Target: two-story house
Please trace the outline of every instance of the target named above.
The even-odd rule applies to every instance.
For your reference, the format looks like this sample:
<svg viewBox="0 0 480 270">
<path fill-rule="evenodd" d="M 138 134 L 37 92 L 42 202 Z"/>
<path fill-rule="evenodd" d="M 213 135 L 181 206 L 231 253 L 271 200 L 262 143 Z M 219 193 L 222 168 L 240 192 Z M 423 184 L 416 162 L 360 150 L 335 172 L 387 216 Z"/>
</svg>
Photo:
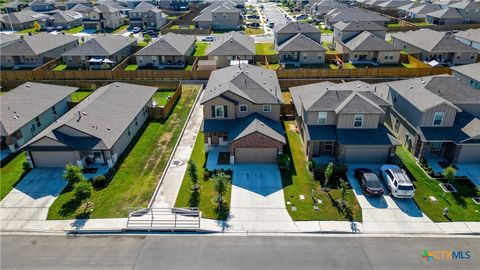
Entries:
<svg viewBox="0 0 480 270">
<path fill-rule="evenodd" d="M 459 2 L 450 4 L 447 9 L 453 9 L 457 11 L 461 16 L 463 20 L 462 22 L 465 23 L 479 23 L 480 21 L 480 2 L 476 1 L 468 0 L 464 0 Z"/>
<path fill-rule="evenodd" d="M 210 28 L 214 30 L 235 30 L 239 29 L 241 22 L 241 10 L 237 8 L 237 4 L 231 1 L 216 1 L 209 6 L 202 10 L 198 16 L 192 19 L 192 22 L 196 23 L 199 28 Z"/>
<path fill-rule="evenodd" d="M 464 65 L 460 66 L 452 67 L 452 74 L 453 76 L 462 80 L 467 84 L 468 84 L 474 88 L 480 90 L 480 63 L 476 63 L 474 64 Z"/>
<path fill-rule="evenodd" d="M 241 64 L 217 70 L 212 72 L 201 101 L 204 117 L 202 130 L 205 138 L 205 151 L 212 155 L 226 154 L 223 158 L 231 164 L 242 163 L 276 163 L 278 155 L 283 153 L 283 148 L 285 141 L 283 129 L 280 123 L 280 105 L 283 101 L 281 91 L 275 71 L 268 70 L 251 65 Z"/>
<path fill-rule="evenodd" d="M 385 123 L 402 143 L 419 159 L 423 157 L 427 159 L 444 160 L 452 164 L 461 163 L 480 163 L 480 91 L 474 89 L 457 78 L 446 75 L 441 75 L 404 80 L 387 83 L 388 87 L 382 91 L 378 91 L 375 93 L 393 104 Z"/>
<path fill-rule="evenodd" d="M 34 0 L 29 4 L 29 8 L 33 11 L 36 12 L 47 13 L 52 11 L 56 9 L 56 1 L 54 0 Z"/>
<path fill-rule="evenodd" d="M 117 28 L 123 25 L 124 23 L 123 19 L 121 15 L 121 10 L 108 5 L 95 5 L 88 11 L 83 19 L 83 24 L 86 29 L 90 29 L 103 30 L 108 29 L 112 30 Z"/>
<path fill-rule="evenodd" d="M 458 32 L 454 34 L 455 39 L 459 40 L 461 42 L 478 50 L 480 50 L 480 28 L 476 28 L 478 29 L 470 29 L 463 31 Z"/>
<path fill-rule="evenodd" d="M 342 21 L 347 22 L 371 22 L 379 24 L 384 25 L 391 20 L 387 18 L 378 13 L 369 10 L 349 7 L 345 8 L 341 8 L 333 10 L 324 15 L 325 26 L 331 29 L 334 24 Z"/>
<path fill-rule="evenodd" d="M 36 135 L 58 119 L 68 111 L 68 101 L 71 101 L 71 94 L 79 88 L 39 83 L 27 82 L 15 88 L 0 96 L 1 111 L 0 118 L 2 159 L 5 151 L 12 153 L 16 151 Z"/>
<path fill-rule="evenodd" d="M 52 25 L 55 27 L 61 27 L 64 29 L 68 29 L 76 27 L 83 25 L 82 24 L 83 15 L 79 12 L 68 10 L 64 11 L 59 11 L 53 14 L 52 17 L 53 18 Z"/>
<path fill-rule="evenodd" d="M 292 22 L 282 25 L 276 25 L 274 28 L 274 37 L 276 49 L 279 54 L 279 58 L 280 62 L 289 65 L 301 66 L 303 64 L 321 64 L 325 63 L 325 53 L 326 49 L 321 45 L 321 33 L 319 29 L 307 23 L 297 22 Z"/>
<path fill-rule="evenodd" d="M 436 31 L 429 29 L 423 29 L 419 30 L 402 32 L 392 34 L 393 45 L 420 59 L 428 62 L 435 60 L 440 63 L 463 64 L 475 63 L 477 59 L 478 50 L 463 43 L 445 33 Z"/>
<path fill-rule="evenodd" d="M 151 29 L 158 30 L 166 24 L 168 15 L 162 12 L 158 7 L 147 2 L 142 2 L 133 9 L 129 11 L 129 27 L 139 27 L 142 29 Z"/>
<path fill-rule="evenodd" d="M 255 60 L 256 51 L 254 38 L 244 34 L 237 32 L 233 31 L 231 32 L 225 33 L 219 36 L 217 36 L 213 42 L 209 44 L 206 50 L 206 55 L 209 60 L 215 60 L 217 68 L 226 67 L 230 65 L 232 60 L 243 61 L 248 61 L 249 64 L 253 64 Z"/>
<path fill-rule="evenodd" d="M 383 124 L 387 111 L 392 105 L 371 92 L 376 86 L 358 81 L 337 84 L 330 82 L 324 82 L 290 88 L 293 102 L 296 112 L 296 118 L 305 146 L 307 156 L 318 163 L 326 163 L 333 160 L 344 163 L 386 163 L 395 153 L 395 148 L 399 143 Z"/>
</svg>

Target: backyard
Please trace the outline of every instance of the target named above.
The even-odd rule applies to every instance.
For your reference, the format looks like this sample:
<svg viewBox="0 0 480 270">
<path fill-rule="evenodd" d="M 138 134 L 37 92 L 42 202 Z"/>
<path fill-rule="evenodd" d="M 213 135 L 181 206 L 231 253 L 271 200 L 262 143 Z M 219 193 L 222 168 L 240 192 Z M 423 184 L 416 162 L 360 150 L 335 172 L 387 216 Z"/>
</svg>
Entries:
<svg viewBox="0 0 480 270">
<path fill-rule="evenodd" d="M 79 89 L 79 90 L 73 93 L 72 93 L 71 97 L 73 102 L 79 102 L 86 98 L 87 97 L 94 92 L 90 89 Z"/>
<path fill-rule="evenodd" d="M 131 146 L 117 162 L 118 166 L 108 186 L 102 189 L 94 189 L 89 200 L 91 207 L 88 216 L 92 218 L 126 217 L 130 208 L 145 207 L 153 194 L 157 184 L 166 167 L 171 154 L 200 88 L 200 85 L 184 85 L 182 95 L 169 118 L 165 121 L 149 121 L 132 142 Z M 50 208 L 47 219 L 70 219 L 86 215 L 83 209 L 74 199 L 72 190 L 65 189 Z"/>
<path fill-rule="evenodd" d="M 197 57 L 201 56 L 205 56 L 206 54 L 206 50 L 208 46 L 208 43 L 206 42 L 196 42 L 195 47 L 194 54 L 192 55 Z"/>
<path fill-rule="evenodd" d="M 340 207 L 335 205 L 335 200 L 341 199 L 341 191 L 339 187 L 333 183 L 328 185 L 330 188 L 330 192 L 324 191 L 320 185 L 319 181 L 314 180 L 312 175 L 308 168 L 308 161 L 305 154 L 305 149 L 300 136 L 297 130 L 295 121 L 284 121 L 287 136 L 288 146 L 285 152 L 291 156 L 291 160 L 290 169 L 286 172 L 282 173 L 282 180 L 284 188 L 285 201 L 290 203 L 287 208 L 293 220 L 341 220 L 362 221 L 361 209 L 350 186 L 348 186 L 345 199 L 348 207 Z M 296 211 L 292 211 L 292 206 L 296 207 Z M 314 210 L 314 206 L 318 206 L 318 210 Z M 300 198 L 302 194 L 304 199 Z M 321 203 L 316 202 L 321 201 Z"/>
<path fill-rule="evenodd" d="M 275 49 L 275 47 L 273 43 L 255 43 L 256 50 L 256 54 L 259 55 L 274 55 L 278 53 Z"/>
<path fill-rule="evenodd" d="M 174 95 L 175 91 L 171 90 L 161 90 L 163 91 L 158 91 L 154 94 L 153 99 L 157 106 L 162 106 L 166 105 L 169 95 L 170 97 Z"/>
<path fill-rule="evenodd" d="M 264 30 L 261 28 L 246 28 L 245 30 L 245 34 L 248 35 L 257 35 L 264 34 Z"/>
<path fill-rule="evenodd" d="M 84 30 L 84 26 L 83 25 L 81 26 L 75 27 L 70 29 L 64 30 L 64 33 L 71 34 L 76 34 L 82 32 Z"/>
<path fill-rule="evenodd" d="M 472 199 L 475 195 L 475 188 L 471 181 L 466 179 L 458 179 L 450 182 L 455 188 L 458 191 L 453 193 L 443 191 L 439 184 L 448 180 L 439 180 L 430 178 L 420 167 L 411 153 L 403 147 L 398 147 L 396 154 L 402 161 L 408 172 L 409 172 L 415 186 L 415 193 L 414 200 L 420 208 L 429 218 L 435 222 L 462 221 L 480 221 L 480 205 L 477 205 Z M 443 215 L 443 210 L 448 206 L 448 218 Z M 430 197 L 433 196 L 435 200 Z"/>
<path fill-rule="evenodd" d="M 14 158 L 10 160 L 7 164 L 2 164 L 0 171 L 1 178 L 0 185 L 0 200 L 2 200 L 15 186 L 21 179 L 24 174 L 23 163 L 26 162 L 25 154 L 22 152 L 18 152 Z"/>
</svg>

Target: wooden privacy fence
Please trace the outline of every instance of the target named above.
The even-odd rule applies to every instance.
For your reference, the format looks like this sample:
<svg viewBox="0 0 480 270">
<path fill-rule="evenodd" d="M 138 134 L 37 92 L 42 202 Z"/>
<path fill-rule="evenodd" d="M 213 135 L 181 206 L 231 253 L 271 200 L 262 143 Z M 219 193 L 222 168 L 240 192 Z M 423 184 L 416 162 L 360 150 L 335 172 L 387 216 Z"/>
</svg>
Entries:
<svg viewBox="0 0 480 270">
<path fill-rule="evenodd" d="M 280 115 L 283 120 L 293 120 L 294 118 L 294 105 L 290 103 L 286 104 L 281 104 L 280 109 Z M 288 102 L 289 101 L 284 100 L 284 102 Z"/>
<path fill-rule="evenodd" d="M 149 107 L 148 110 L 149 116 L 154 119 L 166 119 L 169 115 L 174 107 L 175 103 L 178 101 L 181 96 L 182 92 L 182 84 L 179 84 L 174 94 L 173 95 L 167 102 L 164 106 L 156 107 Z"/>
</svg>

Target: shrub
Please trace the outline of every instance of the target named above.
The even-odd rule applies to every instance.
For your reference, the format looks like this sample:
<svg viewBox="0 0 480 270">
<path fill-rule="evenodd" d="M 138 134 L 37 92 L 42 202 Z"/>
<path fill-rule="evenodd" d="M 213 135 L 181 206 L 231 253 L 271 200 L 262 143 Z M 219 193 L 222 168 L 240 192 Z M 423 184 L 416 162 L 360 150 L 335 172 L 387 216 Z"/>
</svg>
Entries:
<svg viewBox="0 0 480 270">
<path fill-rule="evenodd" d="M 93 186 L 97 188 L 102 188 L 107 186 L 108 182 L 106 177 L 102 175 L 98 176 L 96 176 L 93 180 Z"/>
<path fill-rule="evenodd" d="M 22 165 L 23 171 L 26 172 L 30 170 L 31 169 L 30 164 L 29 162 L 23 162 Z"/>
<path fill-rule="evenodd" d="M 309 160 L 308 163 L 308 169 L 311 173 L 313 171 L 315 166 L 313 161 L 311 160 Z"/>
<path fill-rule="evenodd" d="M 74 195 L 77 200 L 82 201 L 90 197 L 92 192 L 92 186 L 86 181 L 82 181 L 75 184 L 74 193 Z"/>
<path fill-rule="evenodd" d="M 289 156 L 285 154 L 282 154 L 278 156 L 277 161 L 279 166 L 281 170 L 287 170 L 289 168 L 290 162 L 290 158 Z"/>
<path fill-rule="evenodd" d="M 71 186 L 72 186 L 76 183 L 83 181 L 85 181 L 85 178 L 82 171 L 82 167 L 70 164 L 67 164 L 65 167 L 64 173 L 63 177 L 68 181 Z"/>
<path fill-rule="evenodd" d="M 206 168 L 203 173 L 203 180 L 206 181 L 210 178 L 210 173 Z"/>
</svg>

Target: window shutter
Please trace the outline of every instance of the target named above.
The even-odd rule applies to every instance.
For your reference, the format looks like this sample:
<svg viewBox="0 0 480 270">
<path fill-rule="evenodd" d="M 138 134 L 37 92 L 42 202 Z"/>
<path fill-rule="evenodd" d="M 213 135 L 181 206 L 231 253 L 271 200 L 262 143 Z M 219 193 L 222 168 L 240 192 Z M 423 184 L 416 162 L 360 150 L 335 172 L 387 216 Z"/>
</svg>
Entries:
<svg viewBox="0 0 480 270">
<path fill-rule="evenodd" d="M 224 117 L 227 118 L 228 118 L 228 112 L 226 104 L 224 107 Z"/>
<path fill-rule="evenodd" d="M 215 113 L 215 107 L 213 104 L 211 107 L 212 111 L 211 109 L 212 113 L 212 117 L 215 118 L 216 114 Z"/>
</svg>

